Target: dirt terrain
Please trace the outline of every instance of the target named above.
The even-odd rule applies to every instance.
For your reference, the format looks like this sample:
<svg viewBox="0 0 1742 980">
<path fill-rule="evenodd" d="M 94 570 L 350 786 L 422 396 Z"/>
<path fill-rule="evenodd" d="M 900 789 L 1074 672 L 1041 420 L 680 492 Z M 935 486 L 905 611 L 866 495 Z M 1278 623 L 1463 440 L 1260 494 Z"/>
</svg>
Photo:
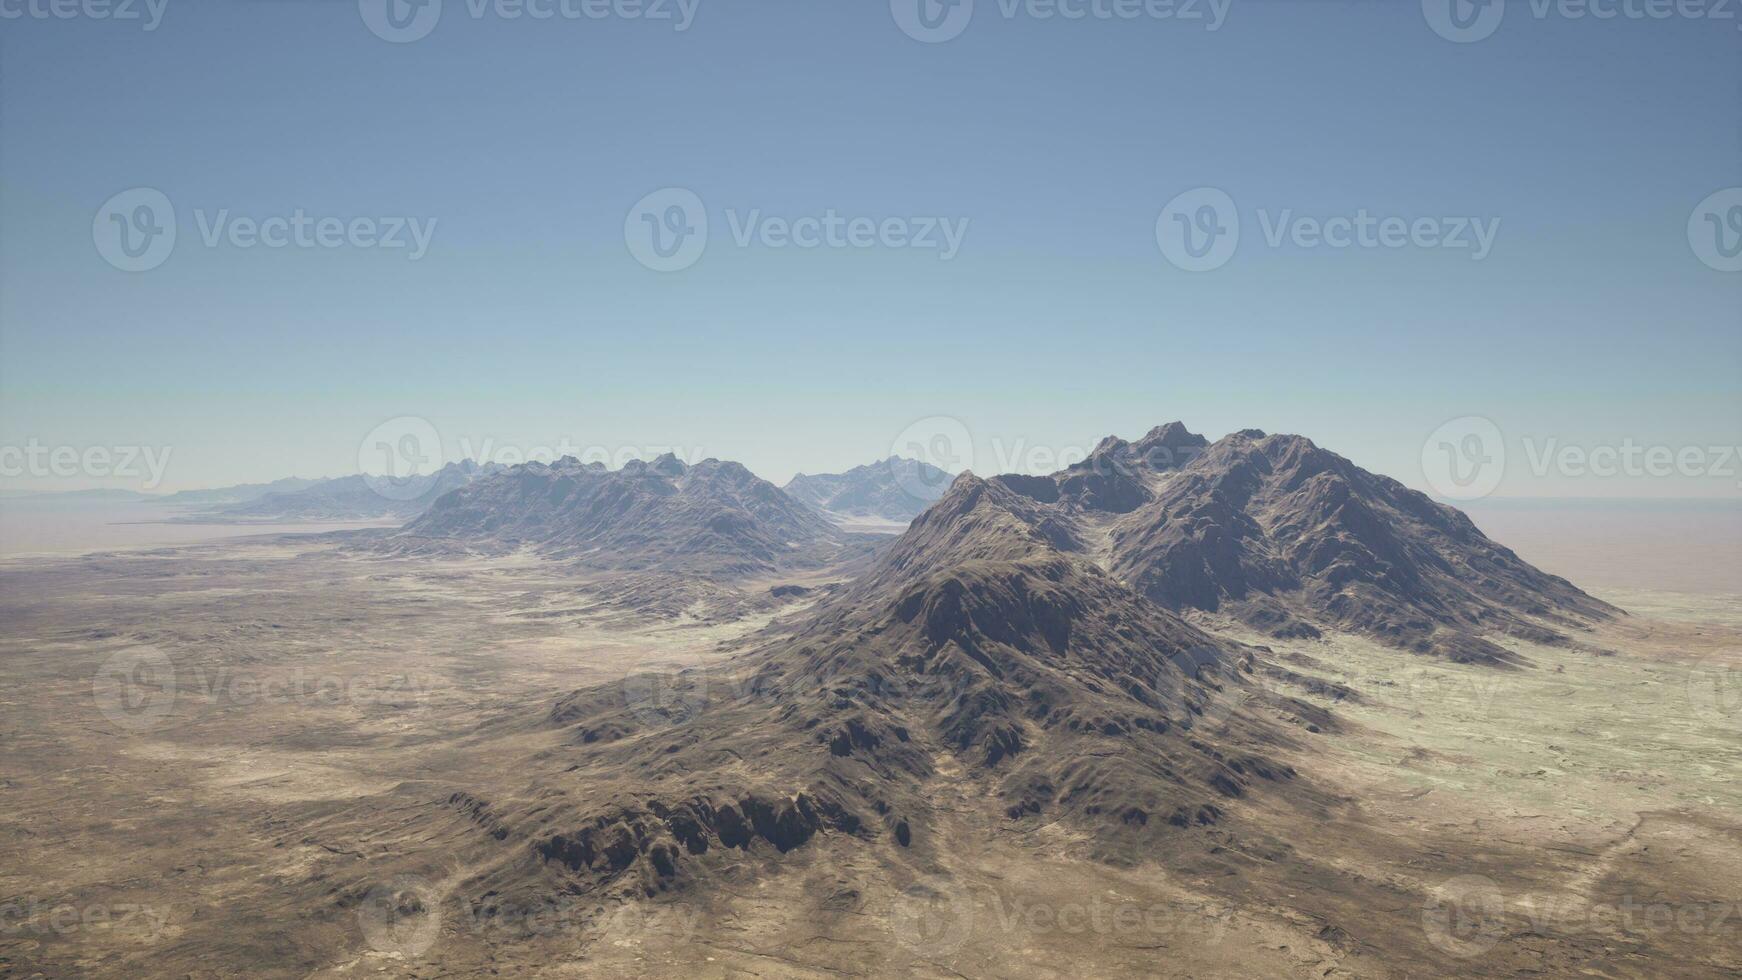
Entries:
<svg viewBox="0 0 1742 980">
<path fill-rule="evenodd" d="M 1192 730 L 1213 743 L 1222 727 L 1263 722 L 1288 735 L 1271 748 L 1297 775 L 1287 791 L 1250 791 L 1223 801 L 1224 819 L 1159 835 L 1140 853 L 1108 845 L 1078 814 L 1013 819 L 986 805 L 987 785 L 943 751 L 928 756 L 937 773 L 917 784 L 915 846 L 824 829 L 800 847 L 714 848 L 690 883 L 651 895 L 586 888 L 542 865 L 527 877 L 554 886 L 494 891 L 529 813 L 590 790 L 546 763 L 590 750 L 553 717 L 567 691 L 620 691 L 619 712 L 681 736 L 703 673 L 795 628 L 848 576 L 826 570 L 741 584 L 678 608 L 625 601 L 625 587 L 525 553 L 473 560 L 369 554 L 328 539 L 275 538 L 164 551 L 10 562 L 0 567 L 0 975 L 33 976 L 703 976 L 1715 976 L 1742 970 L 1742 742 L 1734 673 L 1742 664 L 1742 616 L 1731 603 L 1661 594 L 1601 595 L 1630 613 L 1556 646 L 1497 636 L 1519 667 L 1454 663 L 1341 633 L 1283 641 L 1205 613 L 1192 620 L 1225 641 L 1262 646 L 1243 685 L 1224 685 Z"/>
</svg>

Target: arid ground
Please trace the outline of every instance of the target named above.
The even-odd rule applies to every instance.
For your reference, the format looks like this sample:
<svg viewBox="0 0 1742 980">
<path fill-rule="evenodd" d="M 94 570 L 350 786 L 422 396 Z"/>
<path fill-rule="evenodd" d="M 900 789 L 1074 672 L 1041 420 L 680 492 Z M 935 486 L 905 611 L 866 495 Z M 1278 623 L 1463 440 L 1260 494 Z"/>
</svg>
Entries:
<svg viewBox="0 0 1742 980">
<path fill-rule="evenodd" d="M 1003 828 L 947 789 L 930 791 L 937 840 L 920 874 L 902 874 L 827 836 L 779 858 L 747 850 L 708 887 L 640 900 L 555 899 L 505 915 L 453 890 L 468 874 L 466 847 L 429 814 L 523 791 L 518 764 L 553 734 L 503 720 L 543 716 L 562 691 L 718 661 L 814 601 L 829 572 L 648 606 L 623 600 L 641 584 L 592 580 L 548 559 L 407 559 L 346 549 L 336 537 L 276 537 L 140 552 L 9 561 L 0 575 L 0 976 L 474 976 L 1394 977 L 1452 975 L 1642 977 L 1734 975 L 1742 970 L 1741 608 L 1725 599 L 1658 592 L 1602 593 L 1631 614 L 1560 648 L 1501 641 L 1526 661 L 1517 670 L 1453 664 L 1346 636 L 1279 642 L 1204 617 L 1200 624 L 1268 649 L 1253 680 L 1275 698 L 1253 703 L 1300 734 L 1286 761 L 1332 800 L 1314 820 L 1259 793 L 1231 802 L 1239 827 L 1264 829 L 1279 849 L 1264 856 L 1220 827 L 1192 831 L 1192 845 L 1132 863 L 1095 860 L 1090 841 L 1060 823 Z M 644 678 L 621 686 L 629 704 L 669 696 Z"/>
</svg>

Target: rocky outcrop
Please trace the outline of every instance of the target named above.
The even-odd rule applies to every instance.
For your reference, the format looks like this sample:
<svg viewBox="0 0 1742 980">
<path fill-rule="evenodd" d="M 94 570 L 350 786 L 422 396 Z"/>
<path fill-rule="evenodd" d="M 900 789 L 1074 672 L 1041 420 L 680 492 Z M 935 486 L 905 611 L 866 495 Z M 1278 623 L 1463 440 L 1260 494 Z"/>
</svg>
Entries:
<svg viewBox="0 0 1742 980">
<path fill-rule="evenodd" d="M 1170 608 L 1227 612 L 1276 636 L 1304 636 L 1324 627 L 1356 632 L 1385 642 L 1458 660 L 1507 661 L 1514 658 L 1489 638 L 1504 633 L 1542 642 L 1565 639 L 1566 631 L 1618 612 L 1562 579 L 1542 572 L 1483 535 L 1465 515 L 1393 480 L 1366 471 L 1301 437 L 1246 430 L 1219 440 L 1155 486 L 1150 500 L 1112 523 L 1111 569 L 1141 593 Z"/>
</svg>

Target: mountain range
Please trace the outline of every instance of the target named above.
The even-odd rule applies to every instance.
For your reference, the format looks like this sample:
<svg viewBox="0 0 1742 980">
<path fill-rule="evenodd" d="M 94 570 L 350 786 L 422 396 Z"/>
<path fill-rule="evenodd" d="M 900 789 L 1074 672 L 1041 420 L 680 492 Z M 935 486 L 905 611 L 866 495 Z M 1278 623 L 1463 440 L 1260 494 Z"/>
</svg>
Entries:
<svg viewBox="0 0 1742 980">
<path fill-rule="evenodd" d="M 203 507 L 240 504 L 272 494 L 291 494 L 330 481 L 323 479 L 309 479 L 294 477 L 288 477 L 266 483 L 240 484 L 221 488 L 186 490 L 155 498 L 162 503 L 179 506 L 194 506 Z"/>
<path fill-rule="evenodd" d="M 447 798 L 448 818 L 476 828 L 464 860 L 477 870 L 463 886 L 485 906 L 528 907 L 553 894 L 656 894 L 718 878 L 746 855 L 776 858 L 826 835 L 888 861 L 935 862 L 953 846 L 937 822 L 940 797 L 968 799 L 988 819 L 1028 831 L 1059 822 L 1095 840 L 1098 855 L 1133 863 L 1160 837 L 1216 826 L 1227 802 L 1259 787 L 1309 797 L 1269 752 L 1291 736 L 1224 698 L 1251 650 L 1210 636 L 1121 584 L 1084 555 L 1059 547 L 1042 507 L 999 483 L 964 474 L 855 584 L 721 667 L 574 691 L 553 701 L 547 716 L 515 723 L 556 736 L 556 746 L 527 759 L 528 791 L 497 803 L 462 792 Z"/>
<path fill-rule="evenodd" d="M 1109 436 L 1082 462 L 1047 476 L 1001 475 L 967 484 L 993 487 L 1002 504 L 988 515 L 949 522 L 950 558 L 1012 559 L 1011 542 L 1037 543 L 1078 558 L 1170 613 L 1240 624 L 1269 638 L 1306 638 L 1332 628 L 1457 661 L 1507 662 L 1514 659 L 1496 637 L 1564 644 L 1584 625 L 1619 613 L 1558 577 L 1543 573 L 1487 537 L 1463 514 L 1389 478 L 1370 473 L 1300 436 L 1241 430 L 1212 443 L 1176 422 L 1157 427 L 1133 442 Z M 842 474 L 796 478 L 783 492 L 736 463 L 710 459 L 691 467 L 669 454 L 611 471 L 570 458 L 500 469 L 450 467 L 454 492 L 420 498 L 428 509 L 394 536 L 394 547 L 453 546 L 488 552 L 524 548 L 596 567 L 723 575 L 758 573 L 837 557 L 843 534 L 825 515 L 901 516 L 940 471 L 898 456 Z M 941 562 L 919 545 L 941 532 L 928 509 L 890 551 L 891 560 L 934 572 Z M 264 496 L 247 508 L 284 513 L 280 500 L 318 497 L 323 514 L 340 510 L 326 501 L 335 481 L 293 494 Z M 1022 522 L 1020 535 L 1001 525 L 1014 517 Z"/>
<path fill-rule="evenodd" d="M 966 811 L 1018 833 L 1056 826 L 1087 839 L 1100 859 L 1132 864 L 1152 855 L 1158 842 L 1218 827 L 1231 801 L 1258 794 L 1303 813 L 1320 812 L 1327 799 L 1278 760 L 1282 748 L 1337 722 L 1314 707 L 1249 684 L 1259 649 L 1200 626 L 1228 622 L 1295 640 L 1336 628 L 1453 659 L 1503 664 L 1515 660 L 1488 632 L 1552 640 L 1615 611 L 1488 540 L 1461 514 L 1296 437 L 1245 430 L 1211 443 L 1175 422 L 1132 442 L 1107 438 L 1085 462 L 1046 477 L 963 475 L 858 577 L 724 664 L 671 676 L 640 676 L 559 696 L 544 717 L 504 722 L 557 738 L 527 761 L 528 791 L 496 804 L 456 792 L 447 807 L 477 829 L 466 890 L 510 905 L 554 894 L 655 894 L 713 879 L 749 854 L 773 860 L 822 836 L 892 862 L 936 862 L 951 845 L 939 822 Z M 542 551 L 661 562 L 709 551 L 768 569 L 785 543 L 831 534 L 827 525 L 733 463 L 658 461 L 611 473 L 571 461 L 514 468 L 447 496 L 404 532 L 537 545 Z"/>
<path fill-rule="evenodd" d="M 886 459 L 853 468 L 843 473 L 810 475 L 798 473 L 781 489 L 836 523 L 852 523 L 870 520 L 905 525 L 943 495 L 953 478 L 949 474 L 922 461 L 892 455 Z"/>
<path fill-rule="evenodd" d="M 652 461 L 632 460 L 616 471 L 567 456 L 550 464 L 531 462 L 494 473 L 437 499 L 424 514 L 407 524 L 389 543 L 400 550 L 452 545 L 489 551 L 529 548 L 551 557 L 584 559 L 590 568 L 645 569 L 713 575 L 764 572 L 833 553 L 844 539 L 832 524 L 738 463 L 709 459 L 690 466 L 668 453 Z"/>
<path fill-rule="evenodd" d="M 189 518 L 193 520 L 235 520 L 346 521 L 390 518 L 409 519 L 422 513 L 444 494 L 502 469 L 499 465 L 464 460 L 446 464 L 435 472 L 400 481 L 364 474 L 316 481 L 282 480 L 265 486 L 290 487 L 253 494 Z M 196 497 L 188 503 L 222 503 L 218 501 L 202 501 Z M 224 493 L 228 491 L 194 491 L 198 493 Z"/>
</svg>

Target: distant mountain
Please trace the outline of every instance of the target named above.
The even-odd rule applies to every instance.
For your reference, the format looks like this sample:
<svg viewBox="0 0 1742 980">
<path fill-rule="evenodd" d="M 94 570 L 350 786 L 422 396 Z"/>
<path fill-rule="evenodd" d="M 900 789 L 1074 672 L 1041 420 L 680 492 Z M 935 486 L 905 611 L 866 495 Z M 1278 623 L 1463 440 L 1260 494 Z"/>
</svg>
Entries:
<svg viewBox="0 0 1742 980">
<path fill-rule="evenodd" d="M 1170 609 L 1226 613 L 1272 636 L 1310 636 L 1327 627 L 1368 635 L 1392 644 L 1457 660 L 1505 661 L 1512 657 L 1486 636 L 1505 633 L 1543 643 L 1565 640 L 1563 631 L 1618 612 L 1559 578 L 1542 572 L 1483 535 L 1465 515 L 1389 478 L 1370 473 L 1301 437 L 1244 430 L 1212 444 L 1173 422 L 1132 443 L 1107 439 L 1086 462 L 1048 477 L 997 477 L 997 481 L 1049 509 L 1062 531 L 1092 542 L 1107 568 L 1139 592 Z"/>
<path fill-rule="evenodd" d="M 96 488 L 70 491 L 7 491 L 0 495 L 0 499 L 66 502 L 70 503 L 83 502 L 135 502 L 158 501 L 165 499 L 161 496 L 123 489 Z"/>
<path fill-rule="evenodd" d="M 615 471 L 567 457 L 552 464 L 528 463 L 499 472 L 438 499 L 426 514 L 406 526 L 391 542 L 396 548 L 416 547 L 419 542 L 451 543 L 494 550 L 527 547 L 557 557 L 585 557 L 595 567 L 710 573 L 772 570 L 813 548 L 838 544 L 839 534 L 832 525 L 738 463 L 709 459 L 690 467 L 668 453 L 651 462 L 636 460 Z"/>
<path fill-rule="evenodd" d="M 918 460 L 892 455 L 887 459 L 853 468 L 844 473 L 812 475 L 798 474 L 782 488 L 785 492 L 838 523 L 867 518 L 902 523 L 909 522 L 944 494 L 953 478 L 942 470 Z"/>
<path fill-rule="evenodd" d="M 190 490 L 182 491 L 157 498 L 162 503 L 178 506 L 207 506 L 236 504 L 254 500 L 272 493 L 290 493 L 308 488 L 327 481 L 322 479 L 311 479 L 288 477 L 266 483 L 242 484 L 219 488 Z"/>
<path fill-rule="evenodd" d="M 320 521 L 365 520 L 381 518 L 410 518 L 422 513 L 442 495 L 502 469 L 498 464 L 479 464 L 471 459 L 447 464 L 434 473 L 399 482 L 367 474 L 317 481 L 303 488 L 287 492 L 270 492 L 237 504 L 221 507 L 203 516 L 232 520 L 275 520 Z"/>
</svg>

